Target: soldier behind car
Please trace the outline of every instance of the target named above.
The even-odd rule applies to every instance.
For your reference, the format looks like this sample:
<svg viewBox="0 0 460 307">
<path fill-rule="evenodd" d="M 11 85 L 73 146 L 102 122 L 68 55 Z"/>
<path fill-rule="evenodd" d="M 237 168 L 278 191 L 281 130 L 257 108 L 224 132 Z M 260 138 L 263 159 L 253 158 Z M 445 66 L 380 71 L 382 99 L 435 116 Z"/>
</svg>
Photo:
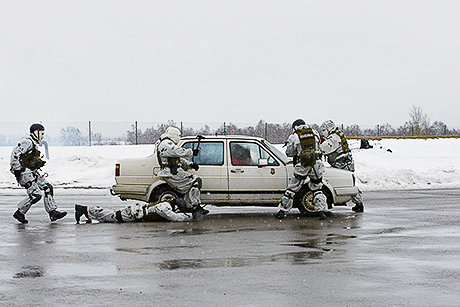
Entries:
<svg viewBox="0 0 460 307">
<path fill-rule="evenodd" d="M 320 125 L 321 141 L 320 148 L 323 155 L 325 155 L 327 160 L 331 167 L 346 170 L 353 172 L 355 171 L 354 161 L 345 136 L 343 132 L 337 127 L 332 120 L 326 120 Z M 352 202 L 356 205 L 351 209 L 356 212 L 364 212 L 364 206 L 362 202 L 362 192 L 358 189 L 358 193 L 352 197 Z"/>
<path fill-rule="evenodd" d="M 294 196 L 302 187 L 305 179 L 309 178 L 308 185 L 313 194 L 313 203 L 315 211 L 317 211 L 321 220 L 324 220 L 326 217 L 325 213 L 327 209 L 327 201 L 326 197 L 322 191 L 322 178 L 324 171 L 324 166 L 320 158 L 319 145 L 319 134 L 309 126 L 305 124 L 305 120 L 298 119 L 292 123 L 292 134 L 289 136 L 286 147 L 286 156 L 294 158 L 294 173 L 290 180 L 289 184 L 278 206 L 279 211 L 276 215 L 276 218 L 283 219 L 293 206 Z"/>
<path fill-rule="evenodd" d="M 27 190 L 28 197 L 18 204 L 18 208 L 13 217 L 23 224 L 29 223 L 25 215 L 33 204 L 37 203 L 42 197 L 44 191 L 44 206 L 46 211 L 49 215 L 51 222 L 62 218 L 68 213 L 57 211 L 57 204 L 54 199 L 53 190 L 53 186 L 45 180 L 39 171 L 45 163 L 41 158 L 40 152 L 37 147 L 43 139 L 45 128 L 40 124 L 33 124 L 30 128 L 30 134 L 22 138 L 18 144 L 13 149 L 10 161 L 10 171 L 14 174 L 19 185 Z"/>
<path fill-rule="evenodd" d="M 162 221 L 183 222 L 201 218 L 200 211 L 189 211 L 185 202 L 181 197 L 155 203 L 143 204 L 136 203 L 119 210 L 109 210 L 99 206 L 93 206 L 75 205 L 75 218 L 78 225 L 83 214 L 89 223 L 93 219 L 101 222 L 113 222 L 117 223 L 127 222 L 150 221 Z"/>
<path fill-rule="evenodd" d="M 162 134 L 157 145 L 157 155 L 161 168 L 161 170 L 157 176 L 162 179 L 176 192 L 183 195 L 189 210 L 194 211 L 200 211 L 202 215 L 209 213 L 209 211 L 201 207 L 200 185 L 198 176 L 187 171 L 191 168 L 195 170 L 199 170 L 199 166 L 190 160 L 193 156 L 197 156 L 200 150 L 196 149 L 186 149 L 177 145 L 180 139 L 181 134 L 179 129 L 171 126 L 166 129 L 165 133 Z"/>
</svg>

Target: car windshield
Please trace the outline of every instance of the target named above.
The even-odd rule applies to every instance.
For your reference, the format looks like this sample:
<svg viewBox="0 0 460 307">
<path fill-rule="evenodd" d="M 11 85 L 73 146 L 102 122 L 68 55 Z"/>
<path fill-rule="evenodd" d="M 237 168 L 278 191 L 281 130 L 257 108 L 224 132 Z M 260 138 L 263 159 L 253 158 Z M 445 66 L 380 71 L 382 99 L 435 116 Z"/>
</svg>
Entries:
<svg viewBox="0 0 460 307">
<path fill-rule="evenodd" d="M 286 164 L 290 162 L 290 160 L 285 154 L 280 151 L 274 146 L 272 144 L 265 140 L 262 140 L 263 144 L 267 146 L 270 150 L 272 152 L 282 161 Z"/>
</svg>

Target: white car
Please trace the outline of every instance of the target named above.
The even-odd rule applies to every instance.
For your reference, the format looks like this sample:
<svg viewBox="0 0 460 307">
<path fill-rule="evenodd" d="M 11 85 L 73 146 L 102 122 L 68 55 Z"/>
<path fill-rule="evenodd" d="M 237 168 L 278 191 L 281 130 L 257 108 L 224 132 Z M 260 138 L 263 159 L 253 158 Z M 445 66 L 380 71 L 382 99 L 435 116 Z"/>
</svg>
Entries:
<svg viewBox="0 0 460 307">
<path fill-rule="evenodd" d="M 199 148 L 199 154 L 193 158 L 194 163 L 199 164 L 199 170 L 195 172 L 202 179 L 201 197 L 202 203 L 220 206 L 238 206 L 251 205 L 274 206 L 278 204 L 287 187 L 289 180 L 293 173 L 292 161 L 267 141 L 261 138 L 246 136 L 207 136 L 202 139 L 195 137 L 183 137 L 179 144 L 186 148 Z M 120 160 L 116 165 L 115 172 L 116 183 L 112 188 L 112 194 L 117 195 L 123 200 L 134 199 L 149 202 L 153 202 L 173 196 L 181 196 L 175 192 L 162 180 L 158 176 L 160 169 L 155 148 L 151 156 L 144 158 Z M 344 205 L 358 192 L 352 172 L 327 167 L 323 179 L 323 190 L 328 200 L 329 209 L 334 205 Z M 312 194 L 306 183 L 295 196 L 294 205 L 304 214 L 313 213 Z M 195 173 L 194 169 L 189 171 Z"/>
</svg>

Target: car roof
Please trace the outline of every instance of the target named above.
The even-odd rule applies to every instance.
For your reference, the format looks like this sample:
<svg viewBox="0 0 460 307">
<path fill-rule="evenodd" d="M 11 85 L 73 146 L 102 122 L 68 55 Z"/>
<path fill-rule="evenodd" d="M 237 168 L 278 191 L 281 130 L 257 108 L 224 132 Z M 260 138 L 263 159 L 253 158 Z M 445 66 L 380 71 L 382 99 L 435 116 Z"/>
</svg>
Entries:
<svg viewBox="0 0 460 307">
<path fill-rule="evenodd" d="M 221 140 L 225 139 L 230 140 L 257 140 L 261 141 L 265 139 L 260 137 L 241 135 L 205 135 L 203 140 Z M 185 136 L 180 139 L 182 140 L 196 140 L 198 136 Z"/>
</svg>

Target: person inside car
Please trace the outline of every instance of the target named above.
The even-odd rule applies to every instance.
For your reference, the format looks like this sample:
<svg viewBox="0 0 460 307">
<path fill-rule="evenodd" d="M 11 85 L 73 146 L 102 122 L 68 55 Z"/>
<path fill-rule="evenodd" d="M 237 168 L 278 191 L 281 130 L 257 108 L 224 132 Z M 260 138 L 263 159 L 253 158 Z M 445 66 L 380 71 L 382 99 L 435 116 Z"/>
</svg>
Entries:
<svg viewBox="0 0 460 307">
<path fill-rule="evenodd" d="M 244 147 L 239 144 L 231 144 L 231 149 L 232 165 L 237 166 L 249 166 L 254 165 L 251 156 L 249 149 Z"/>
</svg>

